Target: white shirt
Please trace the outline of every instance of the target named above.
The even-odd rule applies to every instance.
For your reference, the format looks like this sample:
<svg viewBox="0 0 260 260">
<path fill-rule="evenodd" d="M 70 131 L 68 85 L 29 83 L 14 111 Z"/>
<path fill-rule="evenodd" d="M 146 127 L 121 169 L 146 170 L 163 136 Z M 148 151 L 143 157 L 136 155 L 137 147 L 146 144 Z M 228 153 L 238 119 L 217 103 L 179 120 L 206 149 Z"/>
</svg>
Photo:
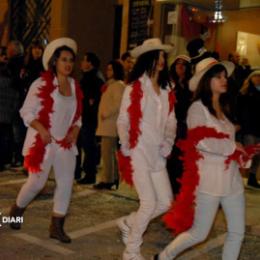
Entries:
<svg viewBox="0 0 260 260">
<path fill-rule="evenodd" d="M 160 89 L 160 95 L 155 93 L 150 79 L 145 73 L 140 79 L 143 96 L 141 100 L 141 106 L 142 116 L 140 126 L 141 133 L 139 137 L 137 146 L 133 149 L 142 149 L 147 159 L 148 164 L 153 168 L 159 169 L 157 168 L 165 167 L 159 161 L 163 156 L 167 156 L 170 152 L 175 139 L 176 129 L 176 120 L 174 110 L 169 114 L 169 98 L 168 96 L 169 90 Z M 129 116 L 127 110 L 131 102 L 130 97 L 132 86 L 127 86 L 122 99 L 120 111 L 117 123 L 118 131 L 121 144 L 129 147 L 128 133 L 129 129 Z"/>
<path fill-rule="evenodd" d="M 243 192 L 243 185 L 237 162 L 232 161 L 226 170 L 225 160 L 234 152 L 236 147 L 235 140 L 235 129 L 232 123 L 226 118 L 224 120 L 220 120 L 210 114 L 207 108 L 203 105 L 201 101 L 195 101 L 188 110 L 187 123 L 189 129 L 200 126 L 204 126 L 216 129 L 219 132 L 225 133 L 229 135 L 230 139 L 205 138 L 198 143 L 197 148 L 203 156 L 203 158 L 199 160 L 198 165 L 199 169 L 200 181 L 198 188 L 198 192 L 203 192 L 215 196 L 225 196 L 233 194 L 238 194 Z"/>
<path fill-rule="evenodd" d="M 72 123 L 74 116 L 76 112 L 77 104 L 75 85 L 75 81 L 71 78 L 69 78 L 71 89 L 72 95 L 69 97 L 62 96 L 59 92 L 58 87 L 55 88 L 51 95 L 54 101 L 53 106 L 53 111 L 50 115 L 51 128 L 49 130 L 51 134 L 56 140 L 60 140 L 64 138 L 69 128 Z M 30 127 L 30 124 L 33 120 L 38 119 L 38 115 L 42 108 L 41 101 L 38 96 L 40 89 L 45 83 L 42 78 L 38 78 L 37 80 L 33 82 L 30 88 L 23 105 L 20 110 L 20 114 L 25 124 L 28 128 L 23 148 L 23 155 L 26 156 L 30 148 L 35 141 L 36 136 L 37 132 L 34 128 Z M 77 149 L 75 145 L 70 149 L 77 155 Z M 53 81 L 53 85 L 57 86 L 58 82 L 56 76 Z M 74 124 L 81 127 L 81 118 Z M 46 152 L 47 154 L 50 145 L 49 143 L 46 147 Z"/>
</svg>

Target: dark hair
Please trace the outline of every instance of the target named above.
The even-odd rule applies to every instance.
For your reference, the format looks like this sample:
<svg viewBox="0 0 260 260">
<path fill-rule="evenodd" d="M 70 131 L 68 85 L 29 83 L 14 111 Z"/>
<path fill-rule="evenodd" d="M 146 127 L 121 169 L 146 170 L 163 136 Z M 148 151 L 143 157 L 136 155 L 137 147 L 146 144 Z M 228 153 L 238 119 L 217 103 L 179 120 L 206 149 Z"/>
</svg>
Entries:
<svg viewBox="0 0 260 260">
<path fill-rule="evenodd" d="M 179 59 L 176 59 L 172 65 L 171 65 L 169 73 L 171 78 L 174 82 L 178 82 L 179 81 L 179 77 L 176 71 L 176 67 L 177 63 L 179 60 L 183 60 L 185 63 L 186 70 L 185 71 L 185 79 L 183 80 L 187 81 L 191 78 L 192 74 L 191 73 L 191 67 L 190 63 L 181 58 L 177 58 Z"/>
<path fill-rule="evenodd" d="M 128 51 L 124 53 L 121 55 L 121 60 L 124 61 L 128 58 L 131 57 L 130 51 L 129 53 Z"/>
<path fill-rule="evenodd" d="M 114 76 L 112 77 L 116 80 L 124 80 L 124 69 L 122 65 L 119 61 L 113 60 L 111 61 L 106 65 L 111 65 L 112 67 Z"/>
<path fill-rule="evenodd" d="M 33 61 L 32 49 L 34 48 L 38 48 L 42 50 L 42 55 L 44 50 L 44 49 L 43 45 L 40 40 L 36 40 L 32 42 L 31 46 L 30 46 L 27 54 L 25 60 L 25 64 L 28 64 L 32 59 Z"/>
<path fill-rule="evenodd" d="M 154 74 L 156 65 L 157 65 L 159 58 L 160 50 L 154 50 L 145 53 L 139 56 L 130 74 L 129 79 L 129 83 L 131 83 L 135 81 L 146 72 L 150 77 Z M 166 53 L 164 53 L 165 62 L 165 66 L 163 70 L 159 72 L 158 83 L 159 84 L 161 88 L 165 89 L 168 84 L 170 84 L 167 62 Z"/>
<path fill-rule="evenodd" d="M 54 52 L 49 60 L 48 65 L 48 69 L 55 74 L 57 73 L 56 68 L 56 62 L 57 60 L 60 56 L 62 51 L 67 51 L 71 53 L 73 57 L 74 62 L 76 57 L 76 56 L 74 51 L 69 47 L 65 45 L 62 46 L 57 48 Z"/>
<path fill-rule="evenodd" d="M 198 86 L 195 92 L 194 99 L 194 100 L 198 100 L 200 99 L 205 106 L 206 106 L 210 113 L 216 117 L 217 117 L 215 109 L 213 108 L 212 99 L 213 94 L 211 88 L 211 84 L 210 84 L 213 77 L 215 77 L 221 73 L 221 72 L 225 71 L 227 78 L 227 73 L 226 69 L 223 65 L 219 64 L 217 64 L 208 70 L 199 81 Z M 230 101 L 227 97 L 228 95 L 229 88 L 228 88 L 226 93 L 221 94 L 219 100 L 221 108 L 224 114 L 231 120 Z"/>
<path fill-rule="evenodd" d="M 92 52 L 86 52 L 85 55 L 87 59 L 87 61 L 89 61 L 94 67 L 94 68 L 98 69 L 100 65 L 100 60 L 96 54 Z"/>
</svg>

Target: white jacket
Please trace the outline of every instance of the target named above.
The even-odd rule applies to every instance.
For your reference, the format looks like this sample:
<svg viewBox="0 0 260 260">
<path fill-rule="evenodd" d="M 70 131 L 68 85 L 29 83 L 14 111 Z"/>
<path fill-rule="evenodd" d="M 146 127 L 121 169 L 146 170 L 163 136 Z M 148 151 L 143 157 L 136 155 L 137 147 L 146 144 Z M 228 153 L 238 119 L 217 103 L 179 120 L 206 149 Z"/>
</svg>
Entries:
<svg viewBox="0 0 260 260">
<path fill-rule="evenodd" d="M 150 78 L 145 74 L 139 78 L 143 94 L 141 101 L 141 106 L 142 116 L 140 126 L 141 133 L 138 139 L 138 143 L 134 149 L 129 150 L 129 115 L 127 110 L 131 102 L 130 98 L 130 94 L 132 90 L 132 86 L 127 86 L 124 93 L 121 105 L 119 116 L 117 121 L 117 125 L 120 142 L 125 152 L 131 154 L 136 149 L 142 149 L 146 157 L 148 163 L 152 168 L 165 167 L 162 164 L 158 165 L 158 160 L 162 161 L 161 158 L 166 157 L 170 154 L 174 141 L 176 133 L 176 121 L 174 109 L 169 114 L 169 89 L 160 89 L 161 93 L 157 95 L 154 90 Z"/>
<path fill-rule="evenodd" d="M 58 92 L 58 87 L 53 91 L 51 95 L 54 101 L 53 106 L 53 111 L 50 115 L 51 128 L 49 130 L 52 136 L 57 140 L 63 139 L 66 135 L 69 128 L 72 123 L 74 116 L 76 112 L 77 102 L 76 96 L 75 83 L 74 79 L 69 78 L 70 83 L 72 92 L 72 96 L 68 97 L 63 96 Z M 33 120 L 38 119 L 38 115 L 42 108 L 41 101 L 38 96 L 39 90 L 45 83 L 42 78 L 39 78 L 32 83 L 32 84 L 22 107 L 20 110 L 20 114 L 25 124 L 28 128 L 23 148 L 23 155 L 26 156 L 30 148 L 34 144 L 37 132 L 34 128 L 30 127 L 30 124 Z M 74 144 L 71 149 L 74 154 L 77 154 L 77 149 Z M 55 77 L 52 83 L 56 86 L 58 86 L 58 81 L 56 77 Z M 74 124 L 81 127 L 81 118 Z M 46 155 L 48 152 L 49 143 L 46 147 Z"/>
<path fill-rule="evenodd" d="M 229 135 L 230 139 L 205 138 L 198 143 L 197 148 L 203 156 L 203 158 L 199 160 L 198 165 L 199 169 L 200 181 L 197 191 L 207 193 L 214 196 L 224 196 L 234 194 L 238 194 L 243 192 L 243 184 L 238 165 L 235 161 L 232 161 L 227 170 L 226 167 L 225 160 L 236 150 L 235 135 L 235 129 L 233 124 L 226 118 L 224 120 L 220 120 L 210 114 L 207 108 L 203 105 L 201 101 L 195 101 L 188 110 L 187 123 L 189 129 L 200 126 L 204 126 L 214 128 L 219 132 L 225 133 Z"/>
</svg>

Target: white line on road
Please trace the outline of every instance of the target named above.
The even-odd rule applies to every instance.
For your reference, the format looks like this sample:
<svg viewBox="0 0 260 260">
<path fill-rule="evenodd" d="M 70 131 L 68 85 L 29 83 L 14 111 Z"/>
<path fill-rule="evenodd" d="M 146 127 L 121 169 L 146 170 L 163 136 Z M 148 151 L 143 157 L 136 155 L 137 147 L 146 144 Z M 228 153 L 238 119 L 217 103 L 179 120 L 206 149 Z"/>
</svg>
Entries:
<svg viewBox="0 0 260 260">
<path fill-rule="evenodd" d="M 79 238 L 83 236 L 87 235 L 91 233 L 95 233 L 105 229 L 111 228 L 117 225 L 116 224 L 117 219 L 114 220 L 108 221 L 94 226 L 85 228 L 75 231 L 69 233 L 69 236 L 73 239 Z"/>
<path fill-rule="evenodd" d="M 76 253 L 76 252 L 69 249 L 63 247 L 52 242 L 47 240 L 43 240 L 33 236 L 29 235 L 25 233 L 20 233 L 18 234 L 17 234 L 12 235 L 28 242 L 32 244 L 35 244 L 49 250 L 63 255 L 67 255 L 71 254 Z"/>
<path fill-rule="evenodd" d="M 221 234 L 223 235 L 220 235 L 215 238 L 214 238 L 203 244 L 195 247 L 193 250 L 188 252 L 184 254 L 177 259 L 181 260 L 191 260 L 196 258 L 197 259 L 201 259 L 201 255 L 207 253 L 213 249 L 224 244 L 224 239 L 225 241 L 226 234 Z"/>
<path fill-rule="evenodd" d="M 59 241 L 50 241 L 42 239 L 29 235 L 25 233 L 18 233 L 20 234 L 16 234 L 12 235 L 30 243 L 33 244 L 37 245 L 49 250 L 63 255 L 67 255 L 71 254 L 76 253 L 76 252 L 58 245 Z M 83 236 L 85 236 L 89 234 L 94 233 L 116 226 L 116 223 L 117 219 L 114 220 L 110 221 L 109 221 L 96 225 L 92 227 L 89 227 L 75 231 L 69 233 L 68 235 L 73 239 L 79 238 Z"/>
</svg>

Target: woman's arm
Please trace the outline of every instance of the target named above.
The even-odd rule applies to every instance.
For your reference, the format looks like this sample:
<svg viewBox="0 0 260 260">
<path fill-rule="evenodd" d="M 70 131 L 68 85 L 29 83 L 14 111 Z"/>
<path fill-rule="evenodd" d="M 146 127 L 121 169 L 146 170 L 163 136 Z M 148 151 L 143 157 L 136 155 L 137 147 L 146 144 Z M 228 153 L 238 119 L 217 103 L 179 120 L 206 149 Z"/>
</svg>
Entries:
<svg viewBox="0 0 260 260">
<path fill-rule="evenodd" d="M 232 155 L 236 148 L 236 144 L 234 140 L 227 138 L 223 139 L 211 138 L 205 138 L 198 143 L 197 148 L 202 151 L 219 155 L 227 156 Z M 206 112 L 201 103 L 196 102 L 192 105 L 188 111 L 187 122 L 188 128 L 190 129 L 195 128 L 199 126 L 215 127 L 214 125 L 210 125 L 210 121 L 208 120 Z"/>
<path fill-rule="evenodd" d="M 117 128 L 120 141 L 121 145 L 121 149 L 124 155 L 129 155 L 130 150 L 129 145 L 129 133 L 128 135 L 129 127 L 129 119 L 128 112 L 127 110 L 130 104 L 130 95 L 132 88 L 131 86 L 127 86 L 125 90 L 123 95 L 121 104 L 120 109 L 119 115 L 117 121 Z"/>
<path fill-rule="evenodd" d="M 166 157 L 170 155 L 174 142 L 176 136 L 177 122 L 174 110 L 174 108 L 168 116 L 166 123 L 164 135 L 164 140 L 161 146 L 160 151 L 161 155 L 164 157 Z"/>
</svg>

